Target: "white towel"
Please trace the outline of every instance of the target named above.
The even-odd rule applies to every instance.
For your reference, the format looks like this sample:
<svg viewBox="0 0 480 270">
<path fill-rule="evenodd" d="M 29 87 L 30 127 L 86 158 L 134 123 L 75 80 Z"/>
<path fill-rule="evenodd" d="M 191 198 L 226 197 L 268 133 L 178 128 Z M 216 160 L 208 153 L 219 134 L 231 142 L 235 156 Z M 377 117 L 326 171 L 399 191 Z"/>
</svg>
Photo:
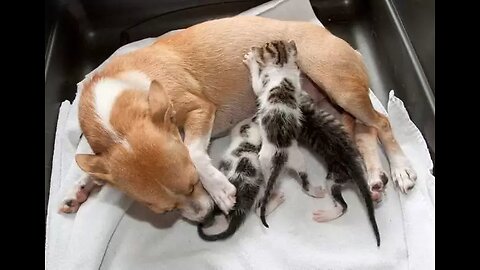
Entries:
<svg viewBox="0 0 480 270">
<path fill-rule="evenodd" d="M 197 235 L 195 227 L 171 214 L 156 215 L 109 186 L 94 194 L 83 204 L 76 215 L 57 214 L 58 205 L 67 190 L 83 173 L 74 162 L 74 154 L 92 152 L 81 134 L 78 122 L 78 94 L 82 89 L 83 82 L 79 82 L 76 100 L 71 105 L 66 101 L 61 106 L 58 121 L 54 153 L 47 224 L 45 259 L 46 270 L 91 269 L 272 269 L 416 269 L 427 270 L 434 269 L 434 237 L 435 231 L 434 190 L 434 178 L 431 174 L 432 164 L 424 138 L 411 121 L 401 101 L 390 92 L 387 109 L 396 138 L 413 164 L 418 176 L 417 185 L 407 196 L 399 194 L 390 182 L 387 187 L 387 195 L 380 207 L 375 210 L 382 240 L 381 248 L 377 248 L 364 205 L 354 190 L 346 190 L 344 194 L 349 206 L 347 213 L 337 220 L 320 224 L 312 221 L 311 214 L 313 210 L 331 207 L 330 199 L 313 199 L 303 194 L 297 183 L 288 179 L 283 179 L 282 189 L 286 194 L 286 202 L 268 217 L 270 228 L 266 230 L 255 215 L 251 215 L 235 235 L 229 240 L 211 243 L 203 242 Z M 307 0 L 280 0 L 266 3 L 242 14 L 259 15 L 273 18 L 310 21 L 320 24 Z M 323 166 L 307 152 L 303 151 L 306 155 L 308 170 L 318 183 L 324 183 L 326 172 Z M 213 142 L 211 151 L 213 160 L 217 162 L 229 140 L 226 136 Z M 156 39 L 151 38 L 129 44 L 117 50 L 114 54 L 120 54 L 149 45 Z M 388 113 L 376 97 L 371 93 L 372 102 L 377 110 Z M 388 163 L 381 152 L 384 168 L 388 170 Z"/>
</svg>

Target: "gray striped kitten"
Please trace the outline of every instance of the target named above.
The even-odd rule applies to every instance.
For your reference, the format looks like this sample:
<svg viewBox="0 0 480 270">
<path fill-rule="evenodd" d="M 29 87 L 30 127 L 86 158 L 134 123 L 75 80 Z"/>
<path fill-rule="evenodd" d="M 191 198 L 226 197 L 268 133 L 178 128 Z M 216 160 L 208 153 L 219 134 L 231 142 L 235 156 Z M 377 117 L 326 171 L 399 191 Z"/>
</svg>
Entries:
<svg viewBox="0 0 480 270">
<path fill-rule="evenodd" d="M 300 71 L 296 63 L 297 50 L 294 41 L 272 41 L 261 47 L 253 47 L 245 56 L 244 62 L 250 70 L 253 90 L 257 97 L 258 110 L 255 119 L 259 123 L 262 140 L 262 146 L 259 153 L 259 157 L 263 175 L 267 182 L 264 196 L 261 202 L 261 219 L 264 226 L 269 227 L 265 218 L 266 205 L 275 186 L 276 180 L 282 172 L 289 171 L 295 174 L 306 194 L 315 197 L 324 197 L 325 191 L 322 186 L 312 186 L 308 177 L 304 158 L 299 149 L 297 140 L 302 127 L 302 114 L 299 101 L 302 94 L 300 79 Z"/>
<path fill-rule="evenodd" d="M 317 154 L 323 157 L 327 165 L 328 172 L 327 179 L 332 180 L 329 184 L 329 188 L 335 207 L 332 209 L 313 211 L 313 220 L 320 222 L 328 221 L 341 217 L 347 210 L 348 206 L 342 195 L 341 190 L 345 184 L 352 182 L 357 185 L 366 205 L 368 217 L 373 228 L 378 247 L 380 244 L 380 236 L 374 213 L 374 208 L 370 190 L 367 182 L 365 166 L 362 156 L 349 136 L 344 129 L 342 123 L 336 119 L 333 115 L 317 107 L 311 97 L 306 92 L 301 98 L 300 105 L 303 116 L 301 134 L 300 132 L 299 142 L 309 147 Z"/>
</svg>

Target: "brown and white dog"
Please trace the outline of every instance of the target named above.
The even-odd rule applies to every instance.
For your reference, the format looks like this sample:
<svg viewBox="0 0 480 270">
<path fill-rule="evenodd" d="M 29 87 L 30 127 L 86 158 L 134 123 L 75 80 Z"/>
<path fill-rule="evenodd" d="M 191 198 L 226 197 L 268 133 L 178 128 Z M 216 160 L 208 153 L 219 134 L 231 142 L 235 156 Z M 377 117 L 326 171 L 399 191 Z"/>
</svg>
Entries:
<svg viewBox="0 0 480 270">
<path fill-rule="evenodd" d="M 127 54 L 114 57 L 85 87 L 80 100 L 79 116 L 82 130 L 95 154 L 91 155 L 77 155 L 76 160 L 81 169 L 97 179 L 111 184 L 159 213 L 179 208 L 185 217 L 192 220 L 201 220 L 209 212 L 213 204 L 208 193 L 225 213 L 235 204 L 235 187 L 211 163 L 207 150 L 211 137 L 222 133 L 238 122 L 255 114 L 255 96 L 251 88 L 247 68 L 242 64 L 243 55 L 253 46 L 258 46 L 272 40 L 295 40 L 298 50 L 298 64 L 304 74 L 325 93 L 329 100 L 345 110 L 342 116 L 346 126 L 355 140 L 366 162 L 373 199 L 379 200 L 387 178 L 377 154 L 377 135 L 382 143 L 390 163 L 392 179 L 404 193 L 414 186 L 416 175 L 405 155 L 393 136 L 388 119 L 373 108 L 369 98 L 369 83 L 366 70 L 360 55 L 348 44 L 322 27 L 308 22 L 289 22 L 257 17 L 244 17 L 240 16 L 204 22 L 172 35 L 160 38 L 152 45 Z M 74 212 L 87 197 L 90 190 L 94 185 L 89 177 L 78 182 L 75 190 L 64 200 L 61 210 L 65 212 Z M 316 87 L 306 87 L 314 98 L 318 99 L 320 95 Z M 182 142 L 178 129 L 183 129 L 185 137 Z"/>
</svg>

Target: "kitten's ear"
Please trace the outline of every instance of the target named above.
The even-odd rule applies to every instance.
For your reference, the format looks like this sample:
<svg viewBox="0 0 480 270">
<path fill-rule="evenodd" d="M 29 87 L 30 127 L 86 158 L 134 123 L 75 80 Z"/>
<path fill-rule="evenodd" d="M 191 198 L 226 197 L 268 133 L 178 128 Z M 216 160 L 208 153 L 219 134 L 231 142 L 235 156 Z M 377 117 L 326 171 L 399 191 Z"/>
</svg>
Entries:
<svg viewBox="0 0 480 270">
<path fill-rule="evenodd" d="M 287 48 L 289 52 L 293 52 L 296 56 L 297 52 L 297 48 L 295 42 L 292 40 L 290 40 L 286 43 L 288 44 Z"/>
<path fill-rule="evenodd" d="M 260 65 L 265 65 L 264 50 L 263 48 L 257 47 L 252 47 L 251 50 L 255 56 L 255 58 Z"/>
</svg>

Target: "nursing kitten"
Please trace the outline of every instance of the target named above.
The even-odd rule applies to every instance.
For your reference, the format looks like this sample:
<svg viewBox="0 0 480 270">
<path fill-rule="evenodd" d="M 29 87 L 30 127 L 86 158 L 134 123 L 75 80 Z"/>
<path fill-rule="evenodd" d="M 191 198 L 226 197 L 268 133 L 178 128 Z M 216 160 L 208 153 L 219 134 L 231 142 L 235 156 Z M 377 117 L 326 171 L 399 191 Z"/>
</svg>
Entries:
<svg viewBox="0 0 480 270">
<path fill-rule="evenodd" d="M 320 222 L 334 219 L 343 215 L 348 207 L 341 193 L 341 189 L 350 179 L 357 185 L 366 204 L 369 218 L 374 231 L 378 247 L 380 243 L 380 238 L 374 214 L 373 204 L 367 183 L 363 159 L 353 142 L 343 128 L 342 124 L 332 115 L 316 107 L 313 101 L 307 93 L 301 89 L 300 72 L 295 62 L 297 53 L 294 41 L 272 41 L 261 48 L 255 47 L 245 55 L 245 63 L 251 72 L 252 87 L 257 97 L 258 110 L 255 120 L 260 123 L 262 138 L 262 147 L 259 153 L 264 179 L 268 179 L 264 197 L 261 202 L 261 216 L 263 224 L 268 227 L 262 212 L 279 175 L 284 167 L 297 172 L 306 193 L 315 197 L 324 197 L 324 190 L 320 187 L 312 187 L 308 180 L 304 160 L 298 148 L 297 140 L 312 146 L 314 152 L 323 156 L 328 166 L 328 173 L 327 178 L 334 182 L 330 189 L 336 207 L 331 210 L 319 210 L 314 212 L 314 220 Z"/>
<path fill-rule="evenodd" d="M 297 50 L 294 41 L 272 41 L 261 47 L 253 47 L 245 56 L 244 63 L 249 67 L 253 90 L 257 97 L 258 110 L 254 120 L 259 123 L 262 140 L 262 146 L 259 153 L 259 157 L 263 175 L 267 182 L 264 196 L 261 202 L 260 215 L 263 225 L 269 227 L 265 218 L 266 206 L 277 179 L 282 172 L 286 170 L 296 173 L 304 191 L 309 195 L 315 197 L 323 197 L 325 192 L 322 186 L 313 187 L 309 181 L 304 158 L 298 147 L 297 139 L 301 131 L 302 117 L 299 101 L 301 92 L 300 71 L 296 63 Z"/>
<path fill-rule="evenodd" d="M 313 219 L 318 222 L 323 222 L 335 219 L 343 215 L 346 211 L 348 206 L 343 197 L 341 191 L 345 184 L 352 182 L 358 186 L 361 195 L 365 202 L 369 219 L 374 231 L 378 247 L 380 244 L 380 236 L 374 213 L 374 209 L 373 202 L 367 182 L 365 166 L 362 156 L 349 136 L 343 128 L 342 123 L 335 118 L 332 114 L 318 108 L 308 94 L 304 93 L 300 99 L 300 105 L 303 116 L 302 121 L 302 129 L 299 138 L 300 143 L 311 146 L 313 152 L 322 156 L 327 164 L 328 173 L 326 178 L 333 181 L 329 184 L 335 207 L 328 210 L 318 210 L 313 213 Z"/>
<path fill-rule="evenodd" d="M 214 221 L 214 217 L 223 217 L 222 213 L 217 207 L 212 213 L 209 218 L 197 227 L 199 236 L 206 241 L 214 241 L 228 238 L 234 234 L 244 221 L 248 213 L 253 207 L 257 208 L 260 199 L 265 185 L 260 166 L 258 155 L 262 142 L 258 124 L 253 122 L 248 118 L 237 124 L 231 131 L 231 142 L 219 165 L 219 170 L 226 175 L 229 180 L 236 188 L 236 204 L 225 219 L 215 220 L 215 227 L 224 227 L 220 233 L 208 234 L 204 230 Z M 269 202 L 267 212 L 271 212 L 284 201 L 283 194 L 276 194 L 274 199 Z"/>
</svg>

